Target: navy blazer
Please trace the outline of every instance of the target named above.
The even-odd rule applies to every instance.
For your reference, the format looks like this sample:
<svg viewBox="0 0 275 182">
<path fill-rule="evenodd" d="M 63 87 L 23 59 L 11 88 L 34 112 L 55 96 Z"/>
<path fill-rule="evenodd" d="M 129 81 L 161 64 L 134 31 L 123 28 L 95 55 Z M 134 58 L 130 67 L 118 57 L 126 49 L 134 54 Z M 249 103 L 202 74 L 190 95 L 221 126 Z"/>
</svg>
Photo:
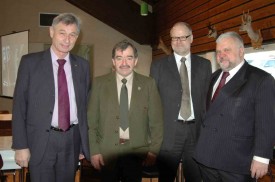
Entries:
<svg viewBox="0 0 275 182">
<path fill-rule="evenodd" d="M 208 110 L 202 124 L 201 131 L 194 157 L 199 162 L 209 167 L 230 172 L 242 174 L 250 174 L 250 168 L 253 156 L 257 156 L 265 158 L 271 158 L 273 154 L 273 147 L 275 143 L 275 89 L 275 82 L 273 77 L 269 74 L 259 69 L 252 66 L 246 62 L 229 82 L 223 87 L 213 103 L 210 104 L 212 89 L 222 70 L 217 70 L 212 76 L 208 98 Z"/>
<path fill-rule="evenodd" d="M 23 149 L 30 148 L 31 156 L 30 162 L 36 164 L 40 162 L 46 149 L 55 101 L 54 77 L 50 49 L 48 50 L 23 56 L 20 63 L 18 73 L 13 99 L 14 103 L 13 108 L 12 129 L 13 133 L 13 138 L 12 149 Z M 74 85 L 75 94 L 77 109 L 77 116 L 78 118 L 81 142 L 76 144 L 89 160 L 88 130 L 87 121 L 87 104 L 88 94 L 90 87 L 90 75 L 89 64 L 87 61 L 80 57 L 70 54 L 71 68 Z"/>
</svg>

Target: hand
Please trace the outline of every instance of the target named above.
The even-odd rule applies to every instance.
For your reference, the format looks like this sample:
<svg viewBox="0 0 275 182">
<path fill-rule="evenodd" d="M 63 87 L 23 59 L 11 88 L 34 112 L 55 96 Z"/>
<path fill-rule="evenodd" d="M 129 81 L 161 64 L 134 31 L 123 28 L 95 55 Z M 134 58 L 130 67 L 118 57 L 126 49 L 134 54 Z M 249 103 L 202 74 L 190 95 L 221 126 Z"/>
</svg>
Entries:
<svg viewBox="0 0 275 182">
<path fill-rule="evenodd" d="M 146 157 L 144 161 L 143 160 L 143 165 L 146 166 L 151 166 L 155 164 L 156 159 L 156 155 L 154 153 L 150 152 L 148 152 Z"/>
<path fill-rule="evenodd" d="M 16 164 L 17 164 L 22 167 L 28 167 L 28 163 L 30 159 L 30 152 L 28 148 L 26 149 L 15 150 L 15 160 Z"/>
<path fill-rule="evenodd" d="M 83 154 L 79 154 L 79 160 L 81 160 L 85 158 L 85 157 Z"/>
<path fill-rule="evenodd" d="M 251 170 L 251 177 L 254 178 L 259 179 L 257 178 L 262 178 L 268 171 L 268 164 L 263 163 L 255 160 L 252 161 L 250 172 Z"/>
<path fill-rule="evenodd" d="M 104 166 L 104 163 L 103 158 L 101 154 L 96 154 L 95 156 L 94 154 L 91 158 L 91 163 L 95 169 L 100 170 L 101 170 L 102 166 Z"/>
</svg>

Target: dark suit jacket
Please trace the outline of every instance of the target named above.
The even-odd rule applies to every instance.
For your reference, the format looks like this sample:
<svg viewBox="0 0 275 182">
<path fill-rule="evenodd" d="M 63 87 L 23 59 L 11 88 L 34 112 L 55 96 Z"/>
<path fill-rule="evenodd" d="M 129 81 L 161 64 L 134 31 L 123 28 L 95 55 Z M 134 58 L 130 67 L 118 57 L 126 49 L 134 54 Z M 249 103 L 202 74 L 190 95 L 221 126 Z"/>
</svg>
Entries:
<svg viewBox="0 0 275 182">
<path fill-rule="evenodd" d="M 223 87 L 213 103 L 209 105 L 209 109 L 203 121 L 200 138 L 199 138 L 195 154 L 195 159 L 199 162 L 207 166 L 218 169 L 230 172 L 244 174 L 250 174 L 250 168 L 253 156 L 257 156 L 265 158 L 271 158 L 274 144 L 275 126 L 275 85 L 274 78 L 266 72 L 252 66 L 245 62 L 245 63 L 232 79 Z M 212 89 L 222 70 L 218 70 L 213 74 L 208 99 L 209 104 L 211 97 Z"/>
<path fill-rule="evenodd" d="M 162 140 L 163 134 L 163 122 L 161 101 L 154 81 L 152 78 L 144 76 L 134 72 L 130 107 L 129 112 L 129 117 L 130 153 L 136 153 L 145 154 L 149 151 L 158 154 Z M 112 73 L 96 78 L 93 85 L 91 98 L 89 102 L 88 116 L 89 124 L 89 134 L 91 155 L 102 154 L 105 162 L 111 158 L 116 157 L 120 150 L 119 145 L 119 106 L 117 88 L 116 77 L 115 73 Z"/>
<path fill-rule="evenodd" d="M 23 56 L 20 63 L 13 100 L 14 103 L 13 108 L 13 115 L 12 124 L 13 138 L 12 149 L 21 149 L 30 148 L 31 156 L 30 162 L 34 164 L 39 163 L 43 156 L 48 140 L 55 100 L 54 78 L 50 49 L 42 52 L 30 54 Z M 72 74 L 74 85 L 77 108 L 77 113 L 81 138 L 81 143 L 77 143 L 86 157 L 89 158 L 87 116 L 87 104 L 88 92 L 90 88 L 90 76 L 89 65 L 87 61 L 77 56 L 70 54 Z"/>
<path fill-rule="evenodd" d="M 155 79 L 162 101 L 164 112 L 164 136 L 161 150 L 169 150 L 173 148 L 175 141 L 175 133 L 177 125 L 176 124 L 178 118 L 179 112 L 181 106 L 182 90 L 180 75 L 177 67 L 176 62 L 174 55 L 170 55 L 158 60 L 153 62 L 151 66 L 151 70 L 150 75 Z M 201 57 L 191 54 L 191 93 L 196 123 L 192 128 L 192 132 L 194 132 L 194 136 L 198 138 L 201 122 L 202 114 L 205 113 L 205 103 L 208 86 L 210 81 L 211 69 L 211 65 L 210 61 Z"/>
</svg>

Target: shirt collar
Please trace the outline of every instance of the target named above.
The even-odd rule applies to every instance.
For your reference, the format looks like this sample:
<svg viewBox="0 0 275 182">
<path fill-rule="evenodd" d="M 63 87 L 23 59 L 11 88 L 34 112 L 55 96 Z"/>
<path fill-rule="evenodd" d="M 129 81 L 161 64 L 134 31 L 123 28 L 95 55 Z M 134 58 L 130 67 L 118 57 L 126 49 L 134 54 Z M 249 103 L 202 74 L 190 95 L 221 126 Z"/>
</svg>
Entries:
<svg viewBox="0 0 275 182">
<path fill-rule="evenodd" d="M 235 67 L 229 71 L 230 78 L 231 77 L 233 77 L 239 70 L 243 65 L 245 62 L 244 60 L 241 62 Z"/>
<path fill-rule="evenodd" d="M 57 60 L 61 58 L 58 58 L 58 57 L 55 53 L 51 47 L 50 49 L 51 56 L 52 60 L 52 63 L 58 65 Z M 65 57 L 64 59 L 66 60 L 66 63 L 70 64 L 69 59 L 69 52 Z"/>
<path fill-rule="evenodd" d="M 187 67 L 187 69 L 191 67 L 191 53 L 189 53 L 185 56 L 183 56 L 186 58 L 186 62 L 185 63 Z M 184 57 L 180 55 L 174 52 L 174 56 L 175 56 L 176 63 L 178 67 L 179 68 L 181 64 L 181 58 Z"/>
<path fill-rule="evenodd" d="M 133 78 L 133 74 L 134 76 L 133 71 L 132 73 L 125 77 L 123 77 L 123 76 L 117 73 L 116 74 L 117 81 L 120 83 L 123 78 L 125 78 L 127 81 L 126 85 L 127 84 L 130 82 L 132 82 Z"/>
</svg>

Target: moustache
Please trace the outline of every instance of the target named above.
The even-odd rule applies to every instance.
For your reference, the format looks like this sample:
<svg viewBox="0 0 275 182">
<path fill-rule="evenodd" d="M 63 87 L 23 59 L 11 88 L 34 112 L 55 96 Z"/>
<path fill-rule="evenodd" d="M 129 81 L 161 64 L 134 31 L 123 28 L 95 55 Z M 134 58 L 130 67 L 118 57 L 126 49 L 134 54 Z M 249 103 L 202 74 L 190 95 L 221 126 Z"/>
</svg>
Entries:
<svg viewBox="0 0 275 182">
<path fill-rule="evenodd" d="M 118 67 L 122 69 L 126 68 L 130 68 L 130 66 L 128 65 L 125 65 Z"/>
</svg>

